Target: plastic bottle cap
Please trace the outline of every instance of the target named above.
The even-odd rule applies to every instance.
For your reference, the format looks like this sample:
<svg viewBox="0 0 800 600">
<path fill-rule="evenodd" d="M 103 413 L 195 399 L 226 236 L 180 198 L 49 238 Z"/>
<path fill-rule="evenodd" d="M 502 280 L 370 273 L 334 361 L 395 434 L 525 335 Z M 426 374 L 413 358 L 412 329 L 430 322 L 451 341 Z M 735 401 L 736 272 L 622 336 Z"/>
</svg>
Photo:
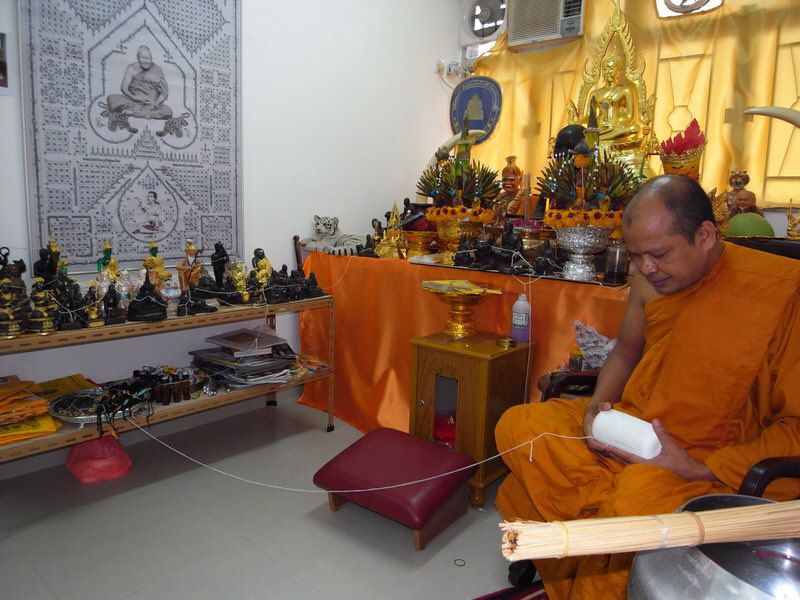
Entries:
<svg viewBox="0 0 800 600">
<path fill-rule="evenodd" d="M 525 293 L 521 293 L 519 296 L 519 300 L 527 300 L 527 295 Z"/>
</svg>

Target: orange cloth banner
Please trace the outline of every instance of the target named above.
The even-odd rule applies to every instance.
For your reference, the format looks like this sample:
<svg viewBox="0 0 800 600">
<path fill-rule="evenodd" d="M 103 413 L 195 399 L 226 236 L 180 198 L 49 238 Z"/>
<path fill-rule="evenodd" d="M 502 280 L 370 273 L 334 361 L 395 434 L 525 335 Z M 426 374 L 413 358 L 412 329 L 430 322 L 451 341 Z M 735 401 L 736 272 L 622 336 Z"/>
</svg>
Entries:
<svg viewBox="0 0 800 600">
<path fill-rule="evenodd" d="M 432 293 L 420 288 L 423 280 L 465 279 L 505 290 L 502 296 L 488 295 L 475 309 L 474 316 L 478 329 L 509 336 L 512 306 L 520 293 L 527 293 L 531 306 L 533 353 L 530 363 L 529 384 L 531 398 L 538 400 L 536 381 L 540 376 L 566 362 L 570 348 L 575 344 L 573 321 L 577 319 L 596 328 L 603 335 L 616 338 L 628 297 L 627 288 L 622 289 L 569 281 L 520 277 L 475 271 L 413 264 L 403 260 L 337 256 L 314 252 L 304 262 L 305 273 L 315 272 L 320 287 L 335 297 L 335 336 L 334 407 L 336 415 L 364 433 L 382 425 L 408 432 L 411 395 L 411 339 L 443 331 L 447 316 L 447 305 Z M 322 357 L 327 356 L 328 322 L 314 311 L 307 311 L 300 314 L 300 333 L 303 352 Z M 327 406 L 326 381 L 305 385 L 301 402 L 325 410 Z"/>
</svg>

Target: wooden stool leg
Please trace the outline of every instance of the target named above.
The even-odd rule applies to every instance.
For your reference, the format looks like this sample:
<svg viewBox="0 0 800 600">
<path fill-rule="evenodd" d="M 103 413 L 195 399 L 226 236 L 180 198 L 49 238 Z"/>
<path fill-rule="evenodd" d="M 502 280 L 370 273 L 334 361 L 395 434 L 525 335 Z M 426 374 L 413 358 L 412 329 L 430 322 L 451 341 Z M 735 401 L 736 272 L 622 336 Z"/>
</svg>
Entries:
<svg viewBox="0 0 800 600">
<path fill-rule="evenodd" d="M 327 493 L 329 507 L 331 511 L 336 511 L 342 506 L 349 501 L 343 497 L 333 493 Z"/>
<path fill-rule="evenodd" d="M 426 524 L 420 530 L 414 530 L 414 540 L 416 549 L 421 550 L 436 536 L 460 516 L 467 512 L 468 506 L 467 498 L 468 492 L 466 482 L 460 486 L 442 506 L 437 510 Z"/>
</svg>

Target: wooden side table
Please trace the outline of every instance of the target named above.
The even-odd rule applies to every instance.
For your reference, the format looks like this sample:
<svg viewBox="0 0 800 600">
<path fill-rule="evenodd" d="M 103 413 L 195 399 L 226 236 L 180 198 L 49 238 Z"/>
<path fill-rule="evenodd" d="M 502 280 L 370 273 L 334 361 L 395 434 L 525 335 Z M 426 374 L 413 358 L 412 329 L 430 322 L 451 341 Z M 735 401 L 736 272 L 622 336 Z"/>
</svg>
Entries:
<svg viewBox="0 0 800 600">
<path fill-rule="evenodd" d="M 411 340 L 413 354 L 412 377 L 412 396 L 409 431 L 412 435 L 448 444 L 470 455 L 478 462 L 497 453 L 494 437 L 494 428 L 500 416 L 510 406 L 523 403 L 526 396 L 526 373 L 529 345 L 524 343 L 505 349 L 497 343 L 499 336 L 484 332 L 479 332 L 472 336 L 456 340 L 442 333 Z M 504 464 L 500 458 L 480 466 L 470 482 L 470 505 L 480 508 L 485 502 L 484 488 L 506 472 Z M 450 422 L 451 416 L 454 421 L 454 431 L 435 427 L 434 421 L 440 424 Z"/>
</svg>

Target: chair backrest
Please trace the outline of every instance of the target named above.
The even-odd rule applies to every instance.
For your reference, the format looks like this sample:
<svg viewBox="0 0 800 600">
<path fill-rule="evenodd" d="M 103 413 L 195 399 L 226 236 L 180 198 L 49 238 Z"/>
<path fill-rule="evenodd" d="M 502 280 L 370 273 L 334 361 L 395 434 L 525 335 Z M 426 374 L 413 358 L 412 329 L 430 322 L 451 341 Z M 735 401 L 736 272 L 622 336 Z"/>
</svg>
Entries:
<svg viewBox="0 0 800 600">
<path fill-rule="evenodd" d="M 746 238 L 726 238 L 727 241 L 746 247 L 757 250 L 800 260 L 800 239 L 758 237 Z"/>
</svg>

